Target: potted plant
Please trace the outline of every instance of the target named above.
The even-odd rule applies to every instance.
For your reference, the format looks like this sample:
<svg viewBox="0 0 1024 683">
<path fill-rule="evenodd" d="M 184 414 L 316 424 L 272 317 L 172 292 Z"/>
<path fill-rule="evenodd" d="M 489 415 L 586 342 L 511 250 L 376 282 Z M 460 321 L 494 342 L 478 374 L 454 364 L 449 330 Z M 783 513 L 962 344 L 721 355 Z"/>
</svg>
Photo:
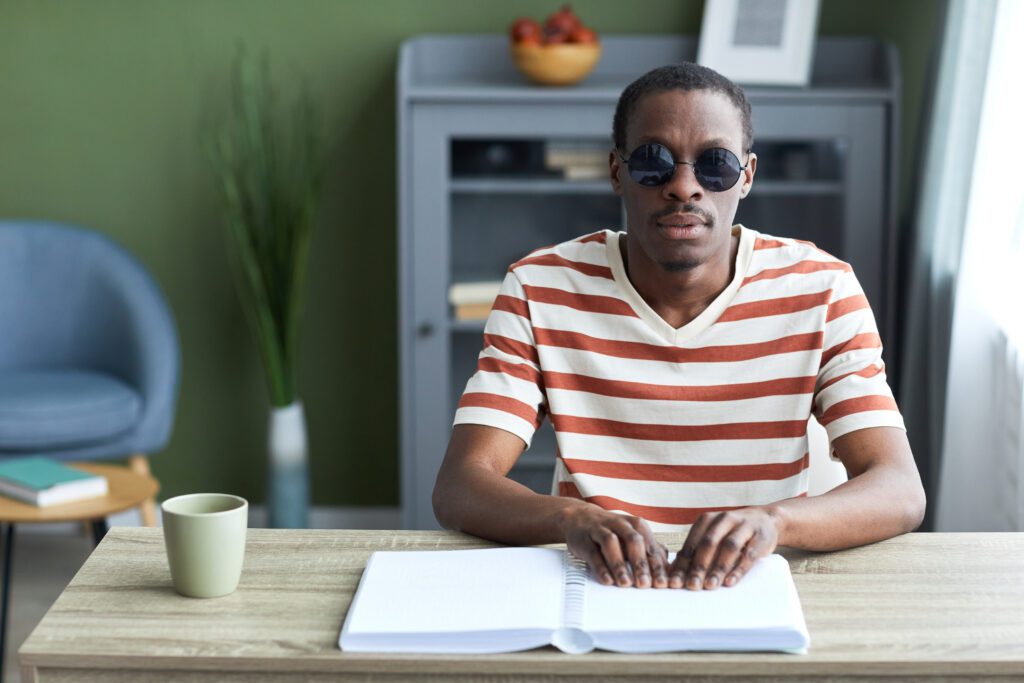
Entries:
<svg viewBox="0 0 1024 683">
<path fill-rule="evenodd" d="M 262 358 L 271 402 L 268 436 L 268 520 L 270 527 L 301 528 L 308 526 L 309 494 L 308 453 L 304 410 L 295 387 L 299 329 L 311 236 L 318 211 L 324 161 L 320 122 L 309 94 L 304 88 L 289 107 L 285 107 L 271 82 L 268 58 L 255 62 L 240 51 L 232 70 L 230 105 L 208 141 L 208 155 L 216 176 L 231 253 L 242 300 Z"/>
</svg>

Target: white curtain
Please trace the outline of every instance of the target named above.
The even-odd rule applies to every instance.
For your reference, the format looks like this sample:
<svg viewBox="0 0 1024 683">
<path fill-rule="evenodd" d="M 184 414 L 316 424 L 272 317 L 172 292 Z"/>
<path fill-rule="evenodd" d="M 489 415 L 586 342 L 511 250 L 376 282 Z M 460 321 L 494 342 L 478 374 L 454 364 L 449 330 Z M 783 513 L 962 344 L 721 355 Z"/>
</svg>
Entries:
<svg viewBox="0 0 1024 683">
<path fill-rule="evenodd" d="M 919 187 L 906 284 L 902 335 L 903 343 L 899 361 L 899 404 L 908 429 L 908 436 L 930 500 L 923 528 L 934 528 L 944 429 L 955 279 L 960 263 L 970 184 L 995 19 L 996 0 L 950 0 L 944 4 L 945 13 L 930 108 L 926 108 L 924 150 L 915 180 Z"/>
<path fill-rule="evenodd" d="M 1024 530 L 1024 410 L 1024 368 L 1020 357 L 1024 342 L 1024 192 L 1021 140 L 1024 126 L 1024 3 L 1019 0 L 952 0 L 946 31 L 961 34 L 949 47 L 951 60 L 975 61 L 988 54 L 980 100 L 937 102 L 937 107 L 981 107 L 976 149 L 951 142 L 945 151 L 947 169 L 956 179 L 948 189 L 967 199 L 959 267 L 956 280 L 938 493 L 936 523 L 937 531 L 993 531 Z M 933 220 L 957 220 L 939 212 Z"/>
</svg>

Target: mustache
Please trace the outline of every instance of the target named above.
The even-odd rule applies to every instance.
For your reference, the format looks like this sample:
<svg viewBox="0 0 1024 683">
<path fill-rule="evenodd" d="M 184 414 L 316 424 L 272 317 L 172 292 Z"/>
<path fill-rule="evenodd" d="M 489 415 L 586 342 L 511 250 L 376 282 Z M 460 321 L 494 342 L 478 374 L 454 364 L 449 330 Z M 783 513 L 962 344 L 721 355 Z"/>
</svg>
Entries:
<svg viewBox="0 0 1024 683">
<path fill-rule="evenodd" d="M 683 204 L 673 205 L 657 213 L 652 216 L 653 220 L 656 221 L 680 213 L 690 213 L 696 215 L 709 225 L 713 222 L 711 216 L 705 211 L 696 205 L 691 203 L 685 203 Z"/>
</svg>

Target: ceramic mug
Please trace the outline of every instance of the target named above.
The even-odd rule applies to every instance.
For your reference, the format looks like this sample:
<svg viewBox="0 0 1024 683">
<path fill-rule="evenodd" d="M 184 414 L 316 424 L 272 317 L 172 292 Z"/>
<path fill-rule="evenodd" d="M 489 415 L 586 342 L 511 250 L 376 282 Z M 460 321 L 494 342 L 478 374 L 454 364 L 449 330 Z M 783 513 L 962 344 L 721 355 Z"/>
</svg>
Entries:
<svg viewBox="0 0 1024 683">
<path fill-rule="evenodd" d="M 212 598 L 230 594 L 237 588 L 244 560 L 248 517 L 248 502 L 243 498 L 228 494 L 199 493 L 179 496 L 164 501 L 161 506 L 165 545 L 173 584 L 176 591 L 185 596 L 199 598 Z"/>
</svg>

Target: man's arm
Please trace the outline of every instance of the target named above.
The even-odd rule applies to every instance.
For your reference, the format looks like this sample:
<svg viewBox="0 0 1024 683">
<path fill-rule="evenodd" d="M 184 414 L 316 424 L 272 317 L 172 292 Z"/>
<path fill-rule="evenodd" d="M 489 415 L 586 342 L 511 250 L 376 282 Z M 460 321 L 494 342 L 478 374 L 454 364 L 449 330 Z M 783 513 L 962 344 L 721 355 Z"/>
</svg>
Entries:
<svg viewBox="0 0 1024 683">
<path fill-rule="evenodd" d="M 757 559 L 773 551 L 777 545 L 820 551 L 836 550 L 871 543 L 912 531 L 920 525 L 925 511 L 925 494 L 904 430 L 888 427 L 860 429 L 836 439 L 832 446 L 849 474 L 850 480 L 821 496 L 789 499 L 768 505 L 702 515 L 694 524 L 670 572 L 670 587 L 715 588 L 721 585 L 731 586 L 743 576 Z"/>
<path fill-rule="evenodd" d="M 920 525 L 924 517 L 926 502 L 924 489 L 905 432 L 893 427 L 876 427 L 855 431 L 837 439 L 832 446 L 847 470 L 850 480 L 821 496 L 786 500 L 774 505 L 776 515 L 781 519 L 782 529 L 779 544 L 802 549 L 823 551 L 847 548 L 867 544 L 912 531 Z"/>
<path fill-rule="evenodd" d="M 506 476 L 526 446 L 520 438 L 504 430 L 483 425 L 459 424 L 454 427 L 445 457 L 437 477 L 432 499 L 435 516 L 444 527 L 509 544 L 526 545 L 565 542 L 578 557 L 585 559 L 597 579 L 606 584 L 633 585 L 635 579 L 637 587 L 667 587 L 666 550 L 654 538 L 649 526 L 638 518 L 614 514 L 582 500 L 537 494 Z"/>
</svg>

